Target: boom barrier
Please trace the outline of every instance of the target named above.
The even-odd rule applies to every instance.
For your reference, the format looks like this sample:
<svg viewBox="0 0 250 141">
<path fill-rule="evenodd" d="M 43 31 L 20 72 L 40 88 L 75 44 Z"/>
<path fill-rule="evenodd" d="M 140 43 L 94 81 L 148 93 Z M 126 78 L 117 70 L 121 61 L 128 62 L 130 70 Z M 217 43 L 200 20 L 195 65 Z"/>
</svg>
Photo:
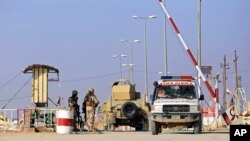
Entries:
<svg viewBox="0 0 250 141">
<path fill-rule="evenodd" d="M 198 65 L 198 64 L 191 51 L 188 47 L 182 36 L 183 35 L 181 35 L 179 30 L 174 22 L 174 21 L 169 14 L 167 10 L 162 1 L 163 0 L 159 0 L 160 5 L 164 13 L 168 18 L 168 20 L 172 28 L 175 32 L 177 37 L 181 43 L 183 48 L 186 52 L 186 53 L 193 64 L 195 68 L 198 72 L 205 84 L 205 85 L 213 99 L 217 98 L 216 97 L 215 93 L 212 89 L 212 88 L 202 72 L 199 66 Z M 222 110 L 221 112 L 224 119 L 227 125 L 230 125 L 231 123 L 231 122 L 228 116 L 225 112 L 225 110 Z"/>
</svg>

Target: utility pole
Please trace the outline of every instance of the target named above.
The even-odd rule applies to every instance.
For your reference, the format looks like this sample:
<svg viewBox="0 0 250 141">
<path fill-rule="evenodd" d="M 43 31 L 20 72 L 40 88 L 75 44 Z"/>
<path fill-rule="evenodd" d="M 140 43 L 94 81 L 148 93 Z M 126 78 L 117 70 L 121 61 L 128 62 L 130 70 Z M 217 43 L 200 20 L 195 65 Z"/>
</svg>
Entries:
<svg viewBox="0 0 250 141">
<path fill-rule="evenodd" d="M 219 107 L 220 109 L 219 104 L 219 81 L 220 83 L 219 77 L 219 73 L 216 73 L 218 74 L 214 77 L 215 81 L 215 93 L 216 97 L 215 102 L 216 100 L 215 109 L 215 123 L 216 127 L 218 127 L 219 113 Z"/>
<path fill-rule="evenodd" d="M 238 90 L 239 86 L 238 79 L 237 64 L 238 58 L 236 50 L 234 52 L 234 60 L 233 61 L 235 65 L 235 93 L 238 97 L 239 91 Z M 241 107 L 243 106 L 239 106 L 244 103 L 241 103 L 241 104 L 237 102 L 236 106 L 235 104 L 235 109 L 236 113 L 239 113 L 241 111 L 240 108 Z M 240 102 L 242 102 L 241 100 Z"/>
<path fill-rule="evenodd" d="M 233 61 L 234 61 L 235 65 L 235 74 L 236 88 L 236 93 L 238 88 L 239 88 L 238 77 L 237 66 L 237 62 L 238 58 L 236 50 L 235 51 L 235 57 Z"/>
<path fill-rule="evenodd" d="M 201 68 L 201 0 L 198 0 L 198 4 L 197 17 L 197 23 L 198 27 L 197 25 L 198 37 L 198 42 L 197 55 L 197 59 L 198 67 Z M 197 70 L 197 72 L 198 81 L 200 88 L 201 86 L 201 76 Z M 200 89 L 198 90 L 200 91 Z M 200 93 L 202 92 L 198 92 Z"/>
<path fill-rule="evenodd" d="M 227 70 L 229 69 L 229 65 L 226 60 L 226 55 L 224 56 L 224 60 L 223 65 L 221 62 L 221 67 L 223 70 L 223 107 L 226 111 L 227 107 L 227 95 L 226 88 L 227 90 L 226 86 L 227 88 L 226 83 L 227 78 L 226 71 Z"/>
<path fill-rule="evenodd" d="M 168 62 L 167 47 L 167 26 L 166 28 L 167 24 L 167 17 L 164 13 L 164 30 L 163 28 L 164 32 L 164 75 L 167 76 L 168 74 Z M 166 0 L 164 1 L 164 5 L 166 5 Z"/>
</svg>

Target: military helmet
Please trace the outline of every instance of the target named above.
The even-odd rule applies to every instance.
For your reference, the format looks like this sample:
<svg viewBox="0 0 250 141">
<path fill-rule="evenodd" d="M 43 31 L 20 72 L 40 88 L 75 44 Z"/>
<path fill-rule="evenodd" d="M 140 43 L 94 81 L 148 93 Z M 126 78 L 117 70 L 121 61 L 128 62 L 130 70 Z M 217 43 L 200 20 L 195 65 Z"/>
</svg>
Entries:
<svg viewBox="0 0 250 141">
<path fill-rule="evenodd" d="M 87 91 L 92 94 L 94 93 L 94 88 L 91 88 Z"/>
<path fill-rule="evenodd" d="M 73 90 L 72 92 L 72 96 L 75 97 L 76 97 L 78 93 L 77 90 Z"/>
</svg>

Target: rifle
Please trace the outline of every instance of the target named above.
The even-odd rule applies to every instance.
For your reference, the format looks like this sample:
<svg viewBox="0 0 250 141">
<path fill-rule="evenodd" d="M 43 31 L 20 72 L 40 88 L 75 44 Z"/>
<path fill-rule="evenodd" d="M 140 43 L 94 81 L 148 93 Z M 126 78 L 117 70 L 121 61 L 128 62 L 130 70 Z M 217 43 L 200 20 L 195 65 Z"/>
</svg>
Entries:
<svg viewBox="0 0 250 141">
<path fill-rule="evenodd" d="M 86 102 L 83 102 L 82 105 L 82 112 L 84 115 L 84 121 L 85 123 L 87 119 L 86 114 L 87 116 L 86 111 Z"/>
<path fill-rule="evenodd" d="M 76 122 L 76 126 L 77 124 L 78 126 L 80 129 L 80 131 L 83 127 L 83 123 L 82 118 L 80 114 L 79 106 L 80 105 L 76 104 L 75 108 L 76 116 L 75 114 L 76 118 L 75 116 L 76 120 L 75 118 Z"/>
</svg>

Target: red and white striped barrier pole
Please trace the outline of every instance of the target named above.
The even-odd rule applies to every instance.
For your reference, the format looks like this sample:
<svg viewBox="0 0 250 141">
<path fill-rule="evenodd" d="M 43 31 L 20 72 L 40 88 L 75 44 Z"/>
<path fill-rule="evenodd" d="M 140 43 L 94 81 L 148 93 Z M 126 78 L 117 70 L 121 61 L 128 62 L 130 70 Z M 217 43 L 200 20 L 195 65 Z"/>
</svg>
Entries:
<svg viewBox="0 0 250 141">
<path fill-rule="evenodd" d="M 176 35 L 181 43 L 182 43 L 183 46 L 182 46 L 186 51 L 186 52 L 191 60 L 196 69 L 202 78 L 202 79 L 205 83 L 206 86 L 212 97 L 213 98 L 215 98 L 215 94 L 212 89 L 209 83 L 206 79 L 204 75 L 199 67 L 197 62 L 192 53 L 186 44 L 179 31 L 176 25 L 173 20 L 168 13 L 162 2 L 162 0 L 158 0 L 160 1 L 160 4 L 164 12 L 168 18 L 169 21 L 172 27 L 176 33 Z"/>
<path fill-rule="evenodd" d="M 216 80 L 215 83 L 215 93 L 216 99 L 216 103 L 219 103 L 219 94 L 218 87 L 219 79 L 219 75 L 217 73 L 217 76 L 215 80 Z"/>
<path fill-rule="evenodd" d="M 176 34 L 177 37 L 183 46 L 182 46 L 191 60 L 196 69 L 204 82 L 206 87 L 208 90 L 213 99 L 217 97 L 216 96 L 209 83 L 202 72 L 199 66 L 198 65 L 198 64 L 192 53 L 185 42 L 180 33 L 180 32 L 177 27 L 173 20 L 169 14 L 162 1 L 163 0 L 159 0 L 161 7 L 165 14 L 168 18 L 168 20 L 171 26 L 174 30 Z M 228 123 L 228 118 L 229 120 L 228 116 L 224 117 L 223 115 L 225 121 L 228 125 L 231 123 Z"/>
</svg>

